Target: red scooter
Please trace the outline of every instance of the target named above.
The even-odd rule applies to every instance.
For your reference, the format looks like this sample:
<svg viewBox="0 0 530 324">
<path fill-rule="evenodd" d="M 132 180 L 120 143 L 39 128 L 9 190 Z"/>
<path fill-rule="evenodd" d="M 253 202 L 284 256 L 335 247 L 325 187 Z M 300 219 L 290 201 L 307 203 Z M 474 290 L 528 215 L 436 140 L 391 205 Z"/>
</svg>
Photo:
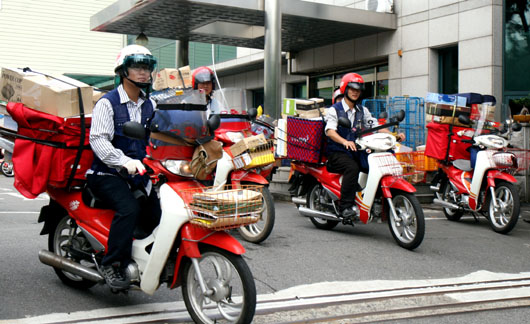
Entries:
<svg viewBox="0 0 530 324">
<path fill-rule="evenodd" d="M 258 220 L 263 208 L 262 198 L 258 188 L 242 188 L 213 192 L 208 192 L 204 186 L 194 179 L 189 167 L 193 148 L 182 139 L 171 135 L 178 133 L 177 123 L 183 122 L 186 134 L 197 134 L 196 121 L 188 122 L 186 117 L 196 112 L 177 110 L 173 108 L 156 110 L 153 122 L 157 121 L 157 114 L 163 114 L 169 121 L 164 129 L 161 121 L 157 126 L 160 132 L 152 133 L 147 157 L 143 161 L 159 194 L 162 213 L 159 225 L 146 238 L 138 238 L 133 241 L 132 260 L 127 269 L 127 274 L 131 281 L 130 289 L 139 289 L 150 295 L 164 283 L 171 289 L 182 286 L 183 299 L 193 320 L 198 323 L 215 323 L 220 320 L 235 323 L 250 323 L 254 316 L 256 304 L 256 290 L 252 273 L 241 255 L 245 252 L 244 247 L 224 230 L 250 224 Z M 42 208 L 39 219 L 44 225 L 41 234 L 48 234 L 48 250 L 39 251 L 40 261 L 53 267 L 57 275 L 65 284 L 77 288 L 86 289 L 105 281 L 97 270 L 106 251 L 109 231 L 114 211 L 109 209 L 90 208 L 83 198 L 90 197 L 81 189 L 68 190 L 48 187 L 47 192 L 50 197 L 50 204 Z M 131 138 L 144 138 L 146 132 L 139 123 L 129 122 L 124 125 L 124 133 Z M 211 130 L 220 123 L 212 117 L 208 122 Z M 205 118 L 204 110 L 199 112 Z"/>
<path fill-rule="evenodd" d="M 215 113 L 219 114 L 221 122 L 219 127 L 215 131 L 215 139 L 223 143 L 223 146 L 228 155 L 230 145 L 231 146 L 246 137 L 256 135 L 252 130 L 252 125 L 255 121 L 257 111 L 254 107 L 247 110 L 244 92 L 242 89 L 230 88 L 215 91 L 213 98 L 218 102 Z M 226 181 L 234 187 L 238 187 L 243 184 L 252 185 L 263 185 L 263 195 L 265 208 L 259 221 L 256 223 L 238 228 L 240 235 L 247 241 L 254 243 L 259 243 L 268 238 L 274 226 L 275 218 L 275 211 L 273 198 L 268 188 L 274 169 L 274 163 L 250 168 L 245 168 L 233 170 L 233 165 Z M 269 129 L 269 132 L 274 131 Z"/>
<path fill-rule="evenodd" d="M 356 214 L 352 222 L 344 220 L 340 215 L 338 207 L 342 179 L 342 175 L 328 171 L 325 163 L 316 164 L 297 161 L 292 161 L 292 170 L 295 174 L 292 178 L 293 185 L 290 190 L 294 197 L 292 199 L 303 216 L 309 217 L 314 226 L 321 229 L 332 229 L 340 223 L 353 225 L 357 223 L 366 224 L 378 218 L 384 220 L 388 217 L 388 223 L 391 233 L 398 245 L 410 250 L 414 249 L 420 245 L 423 239 L 425 230 L 424 214 L 418 199 L 414 196 L 415 188 L 409 183 L 403 179 L 403 168 L 394 155 L 388 151 L 394 148 L 397 140 L 393 134 L 381 133 L 368 134 L 377 130 L 397 125 L 405 117 L 402 111 L 388 123 L 360 132 L 356 142 L 358 151 L 365 151 L 368 155 L 368 173 L 361 171 L 359 178 L 359 183 L 364 189 L 356 194 L 354 210 Z M 348 119 L 341 117 L 338 123 L 344 127 L 352 127 Z"/>
</svg>

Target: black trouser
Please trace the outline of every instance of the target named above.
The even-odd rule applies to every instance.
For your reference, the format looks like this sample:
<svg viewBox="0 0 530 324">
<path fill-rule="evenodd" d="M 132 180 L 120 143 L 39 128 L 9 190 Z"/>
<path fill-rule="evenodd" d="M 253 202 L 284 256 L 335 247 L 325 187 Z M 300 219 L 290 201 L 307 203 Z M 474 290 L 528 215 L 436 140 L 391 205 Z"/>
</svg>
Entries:
<svg viewBox="0 0 530 324">
<path fill-rule="evenodd" d="M 352 207 L 355 201 L 355 192 L 362 190 L 358 183 L 359 171 L 359 165 L 357 161 L 348 154 L 343 152 L 334 152 L 329 155 L 327 163 L 327 168 L 329 172 L 344 174 L 341 187 L 340 208 L 341 210 Z"/>
<path fill-rule="evenodd" d="M 136 226 L 139 225 L 149 231 L 153 230 L 159 222 L 161 213 L 159 198 L 153 188 L 150 195 L 144 201 L 136 199 L 133 195 L 126 180 L 118 176 L 106 175 L 87 175 L 87 184 L 97 198 L 110 208 L 116 211 L 111 224 L 108 240 L 108 251 L 102 261 L 102 265 L 110 265 L 116 262 L 120 263 L 121 267 L 125 267 L 129 264 L 131 257 L 133 235 Z"/>
</svg>

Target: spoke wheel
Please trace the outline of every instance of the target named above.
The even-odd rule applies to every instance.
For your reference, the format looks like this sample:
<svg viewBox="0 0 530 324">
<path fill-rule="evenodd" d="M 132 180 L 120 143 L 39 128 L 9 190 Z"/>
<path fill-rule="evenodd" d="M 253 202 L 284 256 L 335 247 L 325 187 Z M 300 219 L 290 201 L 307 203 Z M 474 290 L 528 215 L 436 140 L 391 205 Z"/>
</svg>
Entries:
<svg viewBox="0 0 530 324">
<path fill-rule="evenodd" d="M 182 287 L 183 297 L 188 311 L 196 323 L 251 323 L 255 312 L 256 304 L 256 291 L 253 277 L 246 263 L 240 255 L 235 255 L 223 250 L 210 246 L 202 246 L 201 251 L 202 256 L 199 261 L 200 273 L 206 286 L 207 293 L 203 293 L 199 281 L 199 277 L 191 261 L 186 262 L 182 271 L 183 283 Z"/>
<path fill-rule="evenodd" d="M 311 210 L 320 211 L 326 211 L 323 205 L 322 207 L 321 200 L 322 192 L 323 188 L 319 183 L 313 185 L 307 194 L 307 205 Z M 337 226 L 338 221 L 328 220 L 321 218 L 313 217 L 309 217 L 314 226 L 320 229 L 330 230 Z"/>
<path fill-rule="evenodd" d="M 495 188 L 495 197 L 494 197 L 497 207 L 494 205 L 491 192 L 488 195 L 488 203 L 485 205 L 488 206 L 488 213 L 490 225 L 495 232 L 505 234 L 510 232 L 515 226 L 518 220 L 520 212 L 520 200 L 518 192 L 513 184 L 505 181 L 499 181 Z"/>
<path fill-rule="evenodd" d="M 256 223 L 246 226 L 240 227 L 238 230 L 240 234 L 246 241 L 254 243 L 259 243 L 267 239 L 271 232 L 274 226 L 275 218 L 275 211 L 274 202 L 271 193 L 267 187 L 263 187 L 264 210 L 261 215 L 260 220 Z"/>
<path fill-rule="evenodd" d="M 81 231 L 77 226 L 74 220 L 65 214 L 57 223 L 56 227 L 49 233 L 48 247 L 50 251 L 58 255 L 79 263 L 82 261 L 72 257 L 68 251 L 71 248 L 75 248 L 79 250 L 84 250 L 91 249 L 88 242 Z M 95 285 L 97 283 L 54 267 L 54 270 L 61 281 L 70 286 L 79 289 L 87 289 Z M 83 265 L 88 266 L 94 266 L 93 263 L 83 261 Z"/>
<path fill-rule="evenodd" d="M 407 192 L 397 191 L 392 193 L 393 197 L 392 200 L 396 213 L 395 218 L 392 214 L 390 208 L 387 208 L 389 215 L 389 227 L 393 237 L 400 246 L 410 250 L 414 249 L 420 245 L 423 239 L 425 231 L 425 223 L 423 211 L 417 197 Z"/>
<path fill-rule="evenodd" d="M 13 165 L 11 162 L 3 161 L 1 163 L 1 171 L 5 176 L 9 177 L 13 177 L 14 175 Z"/>
<path fill-rule="evenodd" d="M 448 208 L 444 207 L 443 212 L 446 218 L 451 221 L 459 221 L 465 212 L 462 210 Z M 443 200 L 447 202 L 456 203 L 451 197 L 452 190 L 451 189 L 451 185 L 448 180 L 442 186 L 443 190 L 443 194 L 442 196 Z"/>
</svg>

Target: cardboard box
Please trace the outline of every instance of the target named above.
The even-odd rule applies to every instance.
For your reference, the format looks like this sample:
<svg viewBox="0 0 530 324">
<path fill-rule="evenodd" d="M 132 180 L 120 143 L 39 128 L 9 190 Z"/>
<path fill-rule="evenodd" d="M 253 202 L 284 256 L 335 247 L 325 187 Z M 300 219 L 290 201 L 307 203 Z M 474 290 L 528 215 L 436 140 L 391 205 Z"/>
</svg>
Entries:
<svg viewBox="0 0 530 324">
<path fill-rule="evenodd" d="M 234 144 L 229 148 L 231 154 L 235 157 L 247 151 L 249 151 L 253 149 L 262 145 L 266 145 L 268 143 L 263 134 L 258 135 L 245 138 Z"/>
<path fill-rule="evenodd" d="M 93 105 L 95 105 L 100 98 L 108 92 L 100 89 L 94 88 L 93 89 Z"/>
<path fill-rule="evenodd" d="M 490 121 L 494 121 L 495 119 L 495 106 L 486 104 L 472 104 L 471 111 L 471 119 L 476 120 L 480 119 L 482 115 L 485 120 Z"/>
<path fill-rule="evenodd" d="M 91 113 L 93 106 L 93 91 L 91 86 L 71 78 L 63 76 L 55 76 L 49 77 L 38 73 L 30 72 L 24 72 L 19 69 L 2 68 L 0 78 L 0 100 L 15 102 L 21 102 L 28 107 L 50 114 L 62 117 L 69 117 L 79 115 L 79 103 L 77 86 L 81 88 L 81 94 L 85 114 Z"/>
<path fill-rule="evenodd" d="M 463 106 L 457 106 L 445 104 L 441 104 L 426 102 L 426 114 L 431 115 L 438 116 L 442 116 L 457 117 L 462 114 L 466 114 L 469 115 L 471 111 L 471 108 Z"/>
<path fill-rule="evenodd" d="M 240 155 L 235 157 L 232 161 L 236 169 L 248 168 L 252 168 L 256 167 L 270 164 L 275 162 L 274 155 L 270 148 L 266 148 L 258 151 L 250 152 L 246 152 Z"/>
<path fill-rule="evenodd" d="M 282 102 L 282 114 L 291 116 L 295 116 L 303 111 L 306 111 L 324 107 L 324 99 L 320 98 L 302 99 L 288 98 L 284 98 Z"/>
<path fill-rule="evenodd" d="M 168 88 L 187 88 L 192 86 L 192 81 L 190 67 L 186 66 L 178 69 L 173 68 L 169 68 L 163 69 L 156 74 L 156 76 L 153 87 L 154 90 L 160 90 Z"/>
<path fill-rule="evenodd" d="M 322 116 L 320 115 L 325 116 L 326 112 L 326 108 L 317 108 L 319 109 L 315 109 L 304 111 L 305 110 L 298 111 L 298 115 L 300 118 L 309 119 L 315 118 L 319 118 Z"/>
</svg>

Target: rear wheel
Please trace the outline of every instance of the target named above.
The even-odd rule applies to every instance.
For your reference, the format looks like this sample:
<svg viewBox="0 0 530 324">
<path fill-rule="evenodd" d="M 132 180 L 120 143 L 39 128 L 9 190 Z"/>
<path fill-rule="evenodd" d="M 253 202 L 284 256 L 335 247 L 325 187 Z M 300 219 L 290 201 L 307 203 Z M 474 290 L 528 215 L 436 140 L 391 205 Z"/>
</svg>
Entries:
<svg viewBox="0 0 530 324">
<path fill-rule="evenodd" d="M 465 211 L 458 209 L 453 209 L 445 207 L 444 206 L 443 211 L 443 212 L 446 218 L 451 221 L 459 221 L 463 215 Z M 442 195 L 442 199 L 447 202 L 456 203 L 456 202 L 452 197 L 453 193 L 451 185 L 447 180 L 442 186 L 443 193 Z"/>
<path fill-rule="evenodd" d="M 518 192 L 513 184 L 505 181 L 499 181 L 496 185 L 494 192 L 496 193 L 493 201 L 491 191 L 488 195 L 487 205 L 490 225 L 494 231 L 503 234 L 510 232 L 515 226 L 518 220 L 520 212 L 520 200 Z M 493 203 L 495 200 L 497 207 Z"/>
<path fill-rule="evenodd" d="M 321 200 L 323 194 L 322 190 L 323 190 L 322 186 L 318 183 L 315 183 L 310 189 L 307 194 L 307 205 L 311 210 L 320 211 L 326 211 L 326 208 L 322 205 Z M 337 226 L 338 221 L 328 220 L 321 218 L 313 217 L 309 217 L 314 226 L 320 229 L 330 230 Z M 326 195 L 325 199 L 328 199 L 331 204 L 331 199 Z"/>
<path fill-rule="evenodd" d="M 87 251 L 92 249 L 89 243 L 82 232 L 76 224 L 74 220 L 65 214 L 58 221 L 55 226 L 50 232 L 48 239 L 48 247 L 50 251 L 60 256 L 89 267 L 95 267 L 94 263 L 81 260 L 73 256 L 71 252 L 73 250 L 79 251 L 83 250 Z M 54 270 L 61 281 L 69 286 L 79 289 L 87 289 L 95 285 L 97 283 L 54 267 Z"/>
<path fill-rule="evenodd" d="M 396 214 L 395 217 L 389 207 L 388 209 L 389 217 L 389 227 L 393 237 L 400 246 L 410 250 L 414 249 L 420 245 L 424 237 L 425 229 L 425 223 L 423 211 L 417 197 L 410 193 L 402 191 L 394 191 L 392 194 L 392 200 Z"/>
<path fill-rule="evenodd" d="M 13 165 L 12 162 L 4 161 L 2 161 L 1 164 L 1 171 L 5 176 L 9 177 L 13 177 L 14 175 Z"/>
<path fill-rule="evenodd" d="M 240 234 L 246 241 L 254 243 L 259 243 L 263 241 L 268 238 L 274 226 L 275 218 L 275 211 L 274 202 L 271 193 L 267 187 L 263 187 L 262 191 L 264 202 L 264 210 L 261 215 L 260 220 L 256 223 L 246 226 L 241 227 L 238 229 Z"/>
<path fill-rule="evenodd" d="M 196 270 L 192 262 L 186 262 L 182 270 L 182 276 L 183 280 L 182 287 L 183 298 L 187 309 L 195 323 L 251 323 L 255 312 L 256 304 L 256 291 L 253 276 L 248 266 L 242 257 L 212 246 L 201 246 L 201 257 L 198 261 L 200 274 Z M 203 293 L 200 285 L 199 278 L 203 279 L 207 293 Z"/>
</svg>

